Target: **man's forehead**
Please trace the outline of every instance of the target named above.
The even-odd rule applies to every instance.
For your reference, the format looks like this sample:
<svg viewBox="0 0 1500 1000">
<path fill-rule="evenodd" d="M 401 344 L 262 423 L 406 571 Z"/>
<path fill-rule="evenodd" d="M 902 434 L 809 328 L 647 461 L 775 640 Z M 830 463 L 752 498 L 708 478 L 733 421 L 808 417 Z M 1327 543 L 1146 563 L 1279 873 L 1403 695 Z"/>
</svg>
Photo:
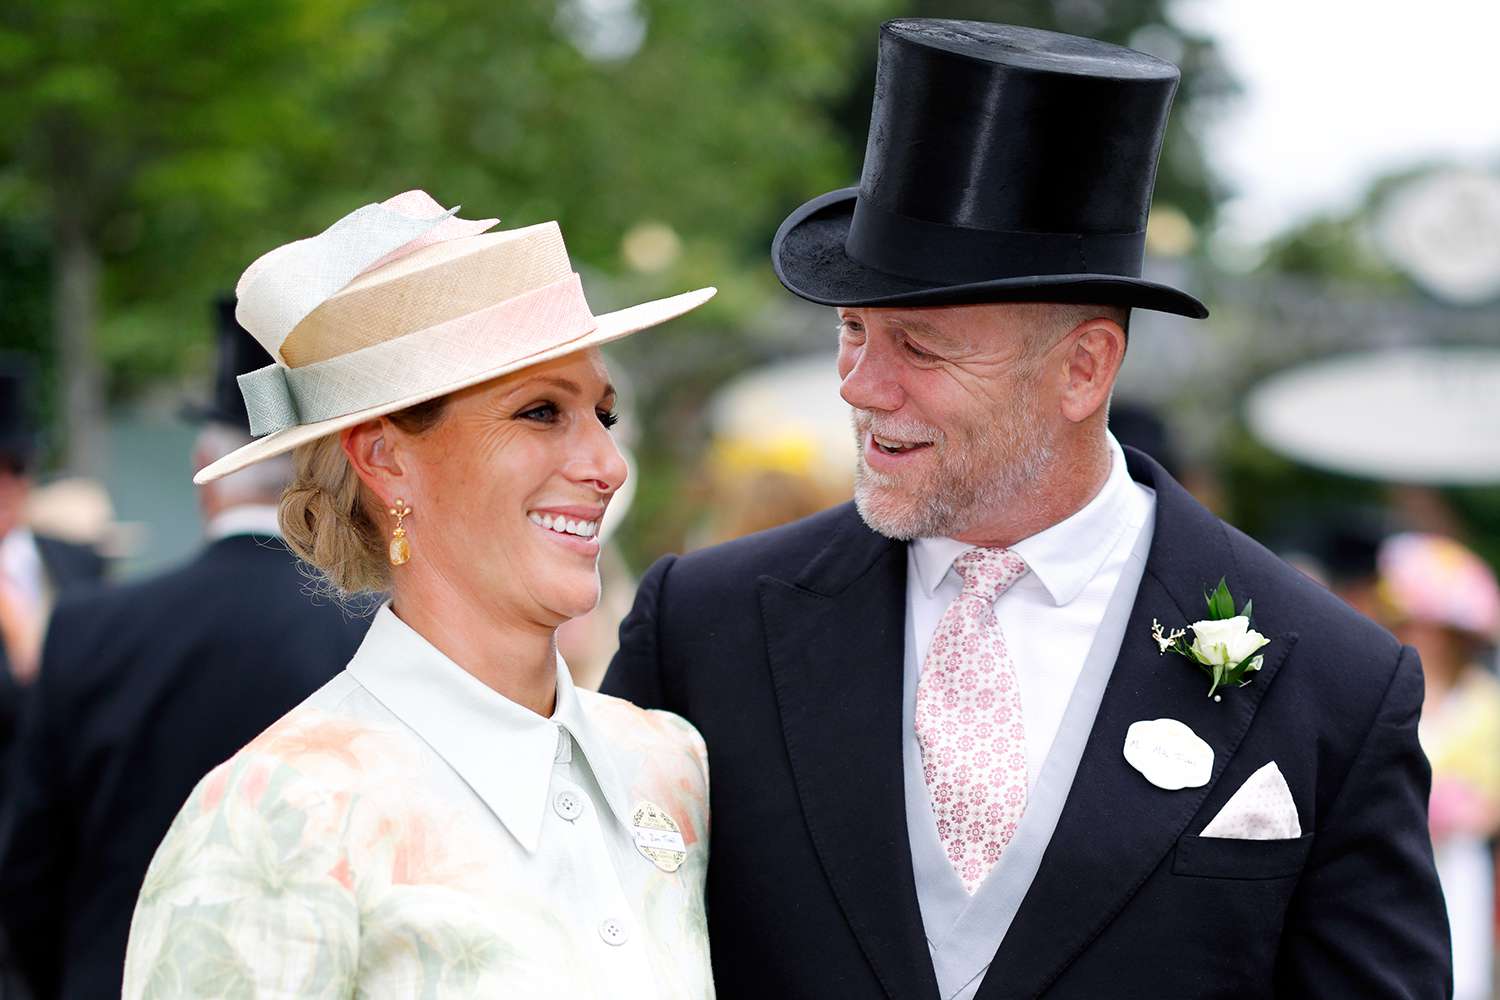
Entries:
<svg viewBox="0 0 1500 1000">
<path fill-rule="evenodd" d="M 1030 318 L 1033 311 L 1029 303 L 995 303 L 989 304 L 913 308 L 871 307 L 839 307 L 840 320 L 856 318 L 868 324 L 877 323 L 919 335 L 954 342 L 965 342 L 977 335 L 985 336 L 1024 325 Z"/>
</svg>

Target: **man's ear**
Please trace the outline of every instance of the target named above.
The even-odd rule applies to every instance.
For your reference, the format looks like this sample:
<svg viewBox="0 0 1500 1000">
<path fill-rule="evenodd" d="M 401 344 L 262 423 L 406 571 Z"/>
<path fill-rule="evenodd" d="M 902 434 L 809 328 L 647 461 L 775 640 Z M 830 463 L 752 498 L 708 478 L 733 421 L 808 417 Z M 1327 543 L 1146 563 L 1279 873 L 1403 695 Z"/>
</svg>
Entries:
<svg viewBox="0 0 1500 1000">
<path fill-rule="evenodd" d="M 1062 398 L 1062 412 L 1067 419 L 1075 423 L 1086 421 L 1107 404 L 1124 355 L 1126 339 L 1123 328 L 1110 318 L 1098 317 L 1085 322 L 1070 335 L 1073 341 L 1067 359 L 1067 375 Z"/>
<path fill-rule="evenodd" d="M 405 475 L 394 439 L 393 426 L 384 418 L 377 418 L 340 431 L 340 445 L 357 475 L 383 506 L 387 506 L 397 497 L 404 497 L 403 488 Z"/>
</svg>

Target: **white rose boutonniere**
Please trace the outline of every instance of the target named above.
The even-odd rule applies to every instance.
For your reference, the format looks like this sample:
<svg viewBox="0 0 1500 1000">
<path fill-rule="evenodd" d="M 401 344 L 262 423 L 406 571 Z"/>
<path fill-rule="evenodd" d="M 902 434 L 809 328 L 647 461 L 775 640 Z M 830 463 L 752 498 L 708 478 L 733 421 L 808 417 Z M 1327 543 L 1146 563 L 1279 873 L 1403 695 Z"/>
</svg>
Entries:
<svg viewBox="0 0 1500 1000">
<path fill-rule="evenodd" d="M 1192 643 L 1186 641 L 1187 629 L 1166 630 L 1154 619 L 1152 634 L 1162 653 L 1171 651 L 1187 658 L 1211 677 L 1209 696 L 1221 701 L 1217 693 L 1221 685 L 1244 686 L 1253 679 L 1251 675 L 1262 667 L 1263 657 L 1259 651 L 1271 641 L 1250 627 L 1253 602 L 1249 601 L 1237 613 L 1225 580 L 1221 579 L 1214 592 L 1204 594 L 1208 607 L 1208 617 L 1189 626 L 1193 634 Z"/>
</svg>

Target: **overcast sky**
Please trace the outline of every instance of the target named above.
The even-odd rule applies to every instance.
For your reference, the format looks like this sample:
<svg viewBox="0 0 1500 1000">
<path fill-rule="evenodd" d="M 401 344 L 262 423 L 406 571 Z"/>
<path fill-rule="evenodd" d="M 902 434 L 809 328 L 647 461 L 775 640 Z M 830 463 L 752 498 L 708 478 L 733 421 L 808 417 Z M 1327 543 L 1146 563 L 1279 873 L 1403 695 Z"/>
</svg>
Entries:
<svg viewBox="0 0 1500 1000">
<path fill-rule="evenodd" d="M 1211 161 L 1240 194 L 1225 208 L 1226 233 L 1239 242 L 1256 242 L 1310 213 L 1354 203 L 1369 181 L 1392 169 L 1440 157 L 1472 164 L 1500 163 L 1500 0 L 1423 0 L 1419 3 L 1375 0 L 1179 0 L 1174 10 L 1180 23 L 1212 34 L 1243 86 L 1243 95 L 1209 140 Z"/>
</svg>

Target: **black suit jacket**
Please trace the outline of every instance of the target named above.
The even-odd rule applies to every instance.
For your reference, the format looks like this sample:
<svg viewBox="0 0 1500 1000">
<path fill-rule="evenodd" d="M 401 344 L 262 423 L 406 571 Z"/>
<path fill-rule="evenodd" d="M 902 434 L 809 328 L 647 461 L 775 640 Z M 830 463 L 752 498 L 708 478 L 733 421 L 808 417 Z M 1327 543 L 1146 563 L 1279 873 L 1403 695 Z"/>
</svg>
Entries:
<svg viewBox="0 0 1500 1000">
<path fill-rule="evenodd" d="M 214 542 L 189 564 L 155 578 L 59 603 L 44 646 L 42 669 L 22 717 L 10 774 L 12 791 L 0 824 L 0 915 L 17 963 L 41 999 L 118 997 L 130 916 L 148 863 L 180 806 L 201 777 L 334 675 L 350 658 L 366 626 L 331 605 L 315 605 L 304 591 L 307 583 L 281 541 L 242 534 Z"/>
<path fill-rule="evenodd" d="M 1248 538 L 1210 515 L 1152 461 L 1132 450 L 1129 471 L 1158 494 L 1154 539 L 1125 637 L 1066 803 L 1038 873 L 978 992 L 980 1000 L 1023 998 L 1438 998 L 1450 993 L 1448 930 L 1425 821 L 1430 772 L 1415 733 L 1424 688 L 1417 655 Z M 603 689 L 646 706 L 676 710 L 700 728 L 709 752 L 712 819 L 707 901 L 716 981 L 721 998 L 930 998 L 937 993 L 914 885 L 903 798 L 901 709 L 907 547 L 875 535 L 848 504 L 783 528 L 654 565 L 645 577 Z M 1224 576 L 1238 599 L 1254 598 L 1255 626 L 1272 639 L 1255 682 L 1210 701 L 1205 676 L 1180 657 L 1160 655 L 1149 633 L 1153 617 L 1175 625 L 1204 617 L 1203 591 Z M 1274 759 L 1297 801 L 1304 837 L 1280 843 L 1213 840 L 1195 836 L 1254 771 Z M 1148 783 L 1121 755 L 1130 723 L 1165 717 L 1183 721 L 1215 749 L 1213 776 L 1205 787 L 1167 792 Z"/>
</svg>

